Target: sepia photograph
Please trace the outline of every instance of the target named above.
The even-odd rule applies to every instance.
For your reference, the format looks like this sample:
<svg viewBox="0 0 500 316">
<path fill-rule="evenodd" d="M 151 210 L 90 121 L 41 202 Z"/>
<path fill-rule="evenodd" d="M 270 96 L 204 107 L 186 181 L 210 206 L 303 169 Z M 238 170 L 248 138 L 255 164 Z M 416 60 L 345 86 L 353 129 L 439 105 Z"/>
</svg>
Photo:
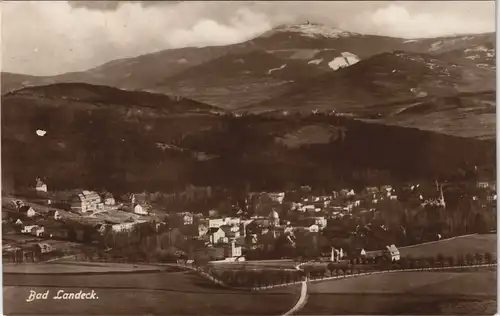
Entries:
<svg viewBox="0 0 500 316">
<path fill-rule="evenodd" d="M 48 316 L 154 316 L 428 315 L 495 315 L 497 311 L 496 74 L 496 1 L 1 1 L 1 180 L 3 315 Z"/>
</svg>

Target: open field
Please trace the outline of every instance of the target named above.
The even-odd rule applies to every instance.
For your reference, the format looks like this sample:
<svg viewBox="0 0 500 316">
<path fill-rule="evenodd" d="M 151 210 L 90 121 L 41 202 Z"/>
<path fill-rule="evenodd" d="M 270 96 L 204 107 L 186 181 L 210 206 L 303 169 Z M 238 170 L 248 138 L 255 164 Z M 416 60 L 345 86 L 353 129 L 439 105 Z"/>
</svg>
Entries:
<svg viewBox="0 0 500 316">
<path fill-rule="evenodd" d="M 55 315 L 65 315 L 74 314 L 76 310 L 81 315 L 143 315 L 147 314 L 162 315 L 197 315 L 201 313 L 205 315 L 271 315 L 282 314 L 291 308 L 297 300 L 300 290 L 300 286 L 285 287 L 254 293 L 224 289 L 209 282 L 189 272 L 181 273 L 153 273 L 69 276 L 61 275 L 21 275 L 5 274 L 4 279 L 4 308 L 5 314 Z M 88 300 L 55 301 L 51 299 L 59 290 L 77 292 L 81 290 L 86 291 L 94 290 L 97 294 L 98 300 Z M 50 290 L 49 299 L 25 302 L 30 290 L 41 291 Z"/>
<path fill-rule="evenodd" d="M 440 253 L 446 256 L 456 256 L 460 254 L 464 255 L 468 253 L 473 254 L 479 252 L 481 253 L 490 252 L 494 255 L 497 251 L 497 234 L 476 234 L 478 235 L 473 235 L 453 238 L 429 243 L 400 248 L 401 257 L 409 255 L 414 257 L 427 256 L 435 256 Z"/>
<path fill-rule="evenodd" d="M 464 314 L 469 315 L 493 315 L 496 311 L 496 271 L 492 269 L 473 272 L 407 272 L 380 274 L 346 279 L 309 283 L 309 296 L 306 304 L 299 314 L 309 315 L 313 314 L 348 315 L 374 314 L 385 315 L 403 314 L 426 315 Z"/>
<path fill-rule="evenodd" d="M 55 261 L 50 263 L 25 263 L 21 264 L 7 263 L 3 263 L 3 272 L 6 273 L 46 274 L 85 273 L 98 273 L 121 272 L 146 271 L 155 271 L 169 269 L 169 270 L 176 269 L 165 266 L 138 264 L 116 263 L 84 262 L 68 261 Z"/>
</svg>

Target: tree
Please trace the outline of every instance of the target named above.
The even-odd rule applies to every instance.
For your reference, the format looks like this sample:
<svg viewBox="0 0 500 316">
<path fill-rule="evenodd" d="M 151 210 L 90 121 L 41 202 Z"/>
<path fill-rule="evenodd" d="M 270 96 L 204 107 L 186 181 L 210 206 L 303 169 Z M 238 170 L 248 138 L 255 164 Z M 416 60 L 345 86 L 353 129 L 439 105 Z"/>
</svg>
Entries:
<svg viewBox="0 0 500 316">
<path fill-rule="evenodd" d="M 327 266 L 328 271 L 329 269 L 330 275 L 331 276 L 333 276 L 333 271 L 337 270 L 336 269 L 336 265 L 332 263 L 329 263 Z"/>
<path fill-rule="evenodd" d="M 429 256 L 427 260 L 429 263 L 430 267 L 435 267 L 436 263 L 436 258 L 433 256 Z"/>
<path fill-rule="evenodd" d="M 419 267 L 426 268 L 430 266 L 429 260 L 428 262 L 428 258 L 423 258 L 419 260 L 419 263 L 421 263 L 421 266 Z"/>
<path fill-rule="evenodd" d="M 411 269 L 415 268 L 416 264 L 414 263 L 416 263 L 414 258 L 410 255 L 406 256 L 405 258 L 408 264 L 408 267 Z"/>
<path fill-rule="evenodd" d="M 483 263 L 483 259 L 484 257 L 482 253 L 478 252 L 476 254 L 475 252 L 474 258 L 476 262 L 476 264 L 481 264 Z"/>
<path fill-rule="evenodd" d="M 194 264 L 199 267 L 205 267 L 208 263 L 210 260 L 208 256 L 205 252 L 201 252 L 201 251 L 194 254 Z"/>
<path fill-rule="evenodd" d="M 443 254 L 442 253 L 438 253 L 436 257 L 437 262 L 442 266 L 440 267 L 444 267 L 445 263 L 445 258 Z"/>
<path fill-rule="evenodd" d="M 487 251 L 484 255 L 485 261 L 487 264 L 491 264 L 493 261 L 493 257 L 492 253 L 488 252 Z"/>
<path fill-rule="evenodd" d="M 473 264 L 474 257 L 471 253 L 467 253 L 465 257 L 465 263 L 469 265 Z"/>
<path fill-rule="evenodd" d="M 455 258 L 453 256 L 449 256 L 447 259 L 449 264 L 449 266 L 453 266 L 455 262 Z"/>
<path fill-rule="evenodd" d="M 466 263 L 466 259 L 464 255 L 462 254 L 461 254 L 457 256 L 457 264 L 461 266 L 465 265 Z"/>
<path fill-rule="evenodd" d="M 409 266 L 408 258 L 406 257 L 402 257 L 399 262 L 400 266 L 403 270 L 408 268 Z"/>
</svg>

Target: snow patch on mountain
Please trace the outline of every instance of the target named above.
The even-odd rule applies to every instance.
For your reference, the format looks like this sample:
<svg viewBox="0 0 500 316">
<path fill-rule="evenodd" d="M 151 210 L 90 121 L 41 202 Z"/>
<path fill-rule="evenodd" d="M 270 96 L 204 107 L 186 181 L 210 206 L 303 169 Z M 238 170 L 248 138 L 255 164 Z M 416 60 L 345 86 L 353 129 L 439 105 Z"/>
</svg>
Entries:
<svg viewBox="0 0 500 316">
<path fill-rule="evenodd" d="M 487 48 L 487 47 L 483 45 L 481 45 L 466 49 L 464 52 L 467 53 L 473 52 L 474 53 L 485 53 L 487 58 L 494 58 L 496 54 L 494 49 Z M 479 59 L 479 55 L 474 55 L 478 57 Z M 471 59 L 467 57 L 473 57 L 471 56 L 466 57 L 466 58 Z"/>
<path fill-rule="evenodd" d="M 275 68 L 268 70 L 268 74 L 270 74 L 275 71 L 281 70 L 285 68 L 287 64 L 282 64 L 284 65 L 279 66 L 281 67 Z"/>
<path fill-rule="evenodd" d="M 321 59 L 315 59 L 308 62 L 308 64 L 312 64 L 319 65 L 322 61 L 323 63 L 323 58 L 319 58 Z"/>
<path fill-rule="evenodd" d="M 474 36 L 464 36 L 460 37 L 452 38 L 441 40 L 440 40 L 431 44 L 431 49 L 430 47 L 429 51 L 435 51 L 445 47 L 451 47 L 462 41 L 463 42 L 471 40 L 475 38 Z"/>
<path fill-rule="evenodd" d="M 467 59 L 474 60 L 480 58 L 480 56 L 478 55 L 473 55 L 469 56 L 464 57 Z"/>
<path fill-rule="evenodd" d="M 304 23 L 306 24 L 282 25 L 277 27 L 269 32 L 266 33 L 262 36 L 270 36 L 279 32 L 287 32 L 298 33 L 303 36 L 314 38 L 322 37 L 327 38 L 335 38 L 348 37 L 352 36 L 359 35 L 358 33 L 349 32 L 339 29 L 319 24 L 311 23 Z"/>
<path fill-rule="evenodd" d="M 347 52 L 342 52 L 340 57 L 337 57 L 328 63 L 328 66 L 334 70 L 339 70 L 337 69 L 342 68 L 350 66 L 360 61 L 359 57 L 357 55 Z"/>
</svg>

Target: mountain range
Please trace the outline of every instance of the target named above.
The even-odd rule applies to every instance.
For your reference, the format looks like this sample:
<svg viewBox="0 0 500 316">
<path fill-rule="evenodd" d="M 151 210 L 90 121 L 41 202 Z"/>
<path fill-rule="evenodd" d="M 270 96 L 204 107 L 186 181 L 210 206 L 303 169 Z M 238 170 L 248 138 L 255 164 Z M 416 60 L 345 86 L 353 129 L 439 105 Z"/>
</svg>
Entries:
<svg viewBox="0 0 500 316">
<path fill-rule="evenodd" d="M 298 25 L 283 25 L 246 42 L 224 46 L 179 48 L 113 61 L 87 71 L 42 77 L 2 72 L 2 137 L 4 169 L 4 180 L 27 184 L 42 173 L 57 187 L 94 187 L 100 184 L 122 190 L 149 188 L 153 190 L 187 183 L 235 186 L 246 182 L 260 189 L 277 189 L 291 183 L 299 185 L 313 181 L 329 187 L 339 184 L 333 178 L 356 182 L 351 173 L 341 170 L 388 172 L 392 178 L 447 176 L 471 165 L 494 166 L 495 102 L 496 49 L 494 33 L 419 39 L 406 39 L 354 33 L 310 23 Z M 348 130 L 345 140 L 339 143 L 340 135 Z M 47 133 L 42 137 L 35 133 L 39 128 Z M 71 175 L 74 170 L 82 171 L 78 177 Z"/>
</svg>

